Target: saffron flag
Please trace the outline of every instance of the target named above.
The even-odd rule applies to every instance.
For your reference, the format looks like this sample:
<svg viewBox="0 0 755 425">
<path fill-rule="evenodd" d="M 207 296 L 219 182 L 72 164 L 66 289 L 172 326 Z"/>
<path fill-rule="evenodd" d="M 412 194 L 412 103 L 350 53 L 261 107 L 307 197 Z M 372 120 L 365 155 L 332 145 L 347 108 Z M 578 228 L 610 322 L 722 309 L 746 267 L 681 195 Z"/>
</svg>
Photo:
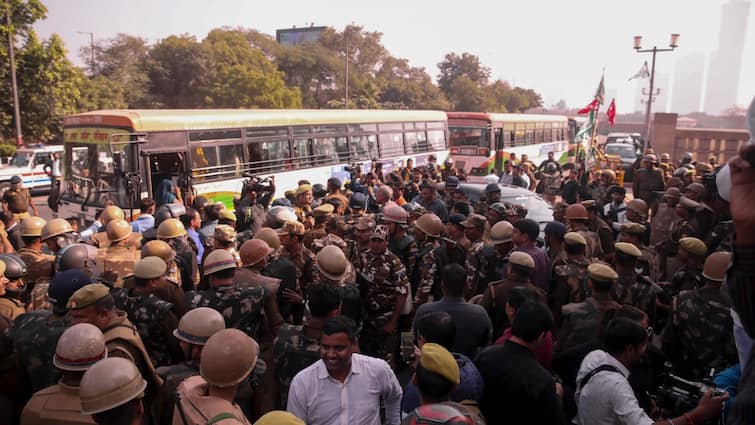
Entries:
<svg viewBox="0 0 755 425">
<path fill-rule="evenodd" d="M 588 105 L 576 112 L 580 115 L 588 114 L 591 111 L 597 110 L 599 104 L 598 99 L 594 99 L 593 101 L 588 104 Z"/>
<path fill-rule="evenodd" d="M 637 73 L 630 77 L 628 81 L 631 81 L 632 79 L 639 78 L 649 78 L 650 74 L 648 69 L 648 65 L 646 60 L 643 65 Z"/>
<path fill-rule="evenodd" d="M 606 112 L 609 124 L 613 127 L 615 123 L 616 113 L 615 99 L 612 99 L 612 101 L 609 106 Z"/>
</svg>

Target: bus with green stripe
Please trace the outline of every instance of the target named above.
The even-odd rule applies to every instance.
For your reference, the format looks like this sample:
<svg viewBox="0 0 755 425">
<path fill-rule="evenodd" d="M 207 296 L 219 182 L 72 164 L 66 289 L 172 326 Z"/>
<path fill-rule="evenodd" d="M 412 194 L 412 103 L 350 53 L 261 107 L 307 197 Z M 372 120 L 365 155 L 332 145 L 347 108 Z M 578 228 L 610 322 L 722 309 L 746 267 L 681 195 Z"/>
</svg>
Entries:
<svg viewBox="0 0 755 425">
<path fill-rule="evenodd" d="M 356 166 L 369 173 L 371 159 L 380 158 L 386 173 L 404 166 L 410 158 L 416 167 L 425 165 L 432 154 L 442 163 L 448 154 L 446 113 L 439 111 L 378 110 L 296 110 L 231 109 L 199 110 L 101 110 L 69 116 L 64 119 L 64 183 L 59 200 L 59 216 L 76 217 L 85 222 L 92 222 L 97 211 L 111 202 L 130 212 L 144 197 L 153 197 L 166 179 L 181 189 L 185 199 L 200 195 L 233 209 L 233 199 L 241 195 L 243 183 L 249 176 L 266 177 L 275 176 L 277 198 L 286 190 L 296 188 L 300 179 L 323 184 L 331 177 L 338 177 L 343 181 L 349 180 L 349 170 Z"/>
<path fill-rule="evenodd" d="M 578 127 L 576 120 L 565 116 L 549 115 L 470 112 L 448 112 L 449 144 L 450 154 L 457 168 L 464 169 L 470 182 L 480 182 L 490 173 L 500 174 L 505 160 L 509 159 L 513 152 L 519 160 L 525 153 L 529 160 L 536 165 L 547 158 L 549 152 L 553 152 L 555 159 L 562 163 L 570 161 L 570 152 L 577 151 L 572 143 Z"/>
</svg>

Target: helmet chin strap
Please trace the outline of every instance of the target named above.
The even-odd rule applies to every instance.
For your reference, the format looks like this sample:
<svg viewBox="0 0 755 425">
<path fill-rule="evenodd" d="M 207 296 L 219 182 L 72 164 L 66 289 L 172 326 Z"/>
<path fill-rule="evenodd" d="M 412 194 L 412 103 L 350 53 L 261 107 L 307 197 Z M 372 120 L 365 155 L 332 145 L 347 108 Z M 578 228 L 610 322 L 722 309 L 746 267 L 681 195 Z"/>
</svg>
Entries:
<svg viewBox="0 0 755 425">
<path fill-rule="evenodd" d="M 731 184 L 731 176 L 728 164 L 721 169 L 716 178 L 716 183 L 720 197 L 730 202 Z M 750 134 L 750 139 L 746 144 L 755 144 L 755 99 L 754 97 L 748 109 L 748 127 Z M 755 164 L 751 165 L 755 166 Z"/>
</svg>

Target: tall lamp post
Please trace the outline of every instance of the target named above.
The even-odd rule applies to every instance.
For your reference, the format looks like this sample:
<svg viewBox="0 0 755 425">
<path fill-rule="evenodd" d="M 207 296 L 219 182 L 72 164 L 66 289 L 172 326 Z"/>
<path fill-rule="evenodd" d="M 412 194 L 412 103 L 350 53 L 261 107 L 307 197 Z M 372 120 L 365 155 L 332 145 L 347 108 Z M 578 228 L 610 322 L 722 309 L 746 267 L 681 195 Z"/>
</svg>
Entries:
<svg viewBox="0 0 755 425">
<path fill-rule="evenodd" d="M 90 71 L 92 74 L 93 77 L 95 73 L 95 58 L 94 41 L 93 32 L 77 31 L 78 34 L 87 35 L 91 36 L 90 37 Z"/>
<path fill-rule="evenodd" d="M 650 74 L 650 87 L 648 93 L 648 98 L 646 106 L 646 113 L 645 124 L 646 134 L 643 143 L 643 154 L 648 144 L 648 140 L 650 136 L 651 126 L 651 115 L 652 103 L 654 100 L 654 78 L 655 72 L 656 54 L 660 52 L 673 52 L 678 45 L 679 34 L 672 33 L 670 39 L 669 48 L 659 48 L 655 46 L 648 49 L 642 49 L 642 36 L 634 36 L 634 49 L 639 53 L 652 53 L 652 62 Z"/>
<path fill-rule="evenodd" d="M 12 25 L 11 16 L 12 11 L 10 1 L 7 2 L 6 21 L 8 29 L 8 46 L 11 80 L 13 101 L 14 105 L 14 116 L 17 144 L 18 147 L 22 147 L 23 143 L 23 139 L 21 125 L 20 109 L 19 102 L 17 81 L 16 72 L 14 46 L 14 29 Z"/>
</svg>

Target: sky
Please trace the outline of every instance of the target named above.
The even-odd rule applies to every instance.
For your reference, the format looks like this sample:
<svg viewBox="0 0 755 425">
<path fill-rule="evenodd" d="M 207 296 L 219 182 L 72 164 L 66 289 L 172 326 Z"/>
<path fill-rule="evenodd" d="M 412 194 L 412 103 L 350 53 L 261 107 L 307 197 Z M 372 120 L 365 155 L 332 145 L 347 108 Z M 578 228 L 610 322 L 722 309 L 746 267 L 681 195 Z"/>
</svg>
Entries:
<svg viewBox="0 0 755 425">
<path fill-rule="evenodd" d="M 497 0 L 466 0 L 460 3 L 417 0 L 356 1 L 352 0 L 290 0 L 267 2 L 248 0 L 42 0 L 48 9 L 47 19 L 34 26 L 44 38 L 55 32 L 62 37 L 75 64 L 84 65 L 78 50 L 89 43 L 89 35 L 77 32 L 94 32 L 95 41 L 110 38 L 119 33 L 138 35 L 153 43 L 174 34 L 192 34 L 201 40 L 213 28 L 224 26 L 253 28 L 274 36 L 276 29 L 314 25 L 333 27 L 340 30 L 352 23 L 383 33 L 382 43 L 392 55 L 408 59 L 412 65 L 424 67 L 435 80 L 438 73 L 437 64 L 450 52 L 469 52 L 479 56 L 483 64 L 491 69 L 491 75 L 540 92 L 547 107 L 563 98 L 571 107 L 582 107 L 591 100 L 604 69 L 608 94 L 615 93 L 619 113 L 633 111 L 638 87 L 628 80 L 652 55 L 636 53 L 632 48 L 633 36 L 643 35 L 643 47 L 667 47 L 670 33 L 681 33 L 677 51 L 657 55 L 656 72 L 673 75 L 676 60 L 690 53 L 711 53 L 718 44 L 722 0 Z M 751 5 L 742 66 L 738 104 L 747 106 L 755 91 L 755 72 L 755 5 Z"/>
</svg>

